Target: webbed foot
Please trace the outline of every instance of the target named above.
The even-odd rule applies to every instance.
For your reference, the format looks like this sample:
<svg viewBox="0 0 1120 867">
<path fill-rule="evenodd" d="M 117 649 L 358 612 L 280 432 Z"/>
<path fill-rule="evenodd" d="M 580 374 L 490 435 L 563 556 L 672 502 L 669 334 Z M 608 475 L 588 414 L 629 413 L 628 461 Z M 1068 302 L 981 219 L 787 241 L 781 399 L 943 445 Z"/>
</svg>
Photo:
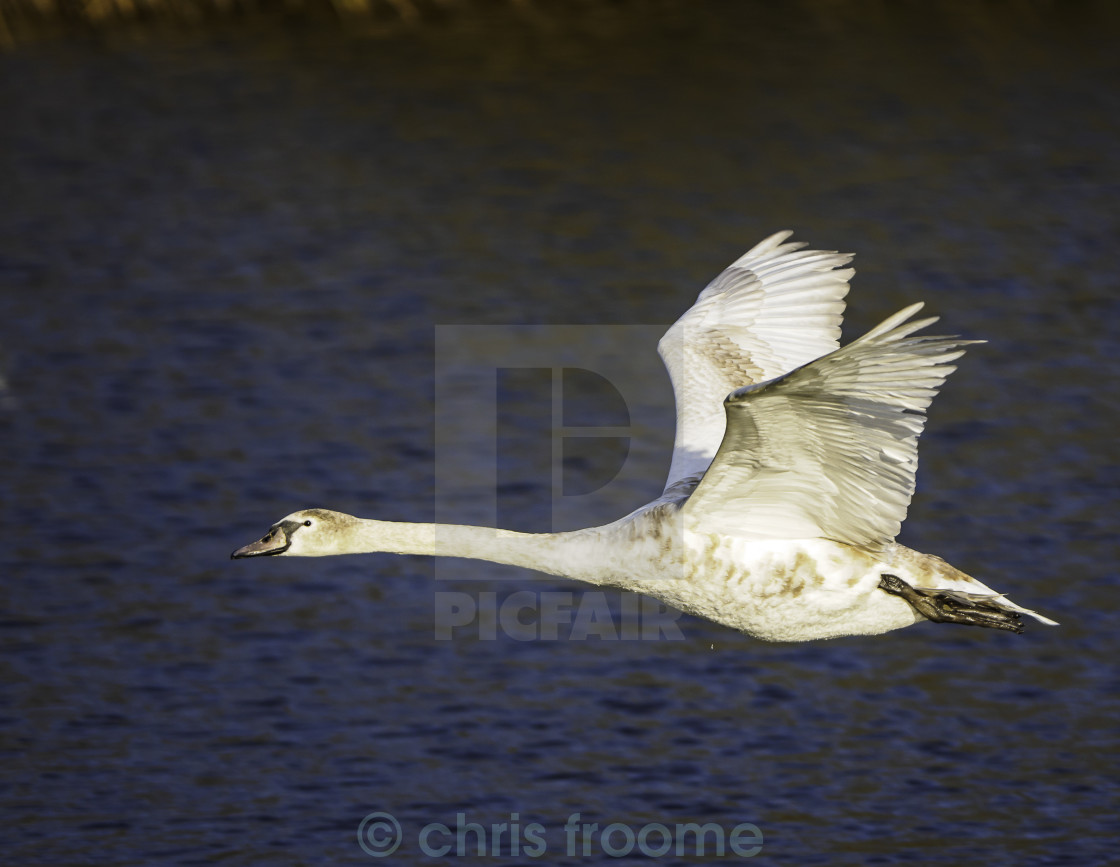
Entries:
<svg viewBox="0 0 1120 867">
<path fill-rule="evenodd" d="M 983 595 L 951 590 L 935 590 L 916 588 L 894 575 L 882 574 L 879 587 L 889 594 L 900 596 L 925 618 L 933 622 L 954 623 L 1023 633 L 1023 628 L 1019 614 L 1002 606 Z"/>
</svg>

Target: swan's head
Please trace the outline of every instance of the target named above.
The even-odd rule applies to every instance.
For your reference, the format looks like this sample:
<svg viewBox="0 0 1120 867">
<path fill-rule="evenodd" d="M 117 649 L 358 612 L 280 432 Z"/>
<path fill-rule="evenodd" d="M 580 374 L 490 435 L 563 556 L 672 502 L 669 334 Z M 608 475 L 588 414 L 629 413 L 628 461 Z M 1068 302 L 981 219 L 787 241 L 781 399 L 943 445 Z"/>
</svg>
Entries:
<svg viewBox="0 0 1120 867">
<path fill-rule="evenodd" d="M 344 553 L 343 546 L 345 538 L 357 519 L 347 514 L 323 509 L 314 508 L 294 512 L 273 525 L 261 539 L 236 550 L 231 555 L 232 559 L 271 555 L 304 556 L 324 556 Z"/>
</svg>

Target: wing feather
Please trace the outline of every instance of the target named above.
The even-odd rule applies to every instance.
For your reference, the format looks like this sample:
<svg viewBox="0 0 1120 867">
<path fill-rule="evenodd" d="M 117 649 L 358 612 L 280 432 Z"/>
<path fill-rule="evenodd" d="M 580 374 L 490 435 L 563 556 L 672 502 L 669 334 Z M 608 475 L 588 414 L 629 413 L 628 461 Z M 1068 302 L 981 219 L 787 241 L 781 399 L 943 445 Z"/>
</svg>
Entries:
<svg viewBox="0 0 1120 867">
<path fill-rule="evenodd" d="M 853 343 L 772 380 L 736 390 L 726 398 L 726 433 L 714 461 L 683 509 L 685 514 L 702 522 L 706 529 L 752 539 L 824 538 L 864 546 L 884 545 L 898 535 L 913 493 L 917 463 L 917 440 L 924 427 L 926 409 L 968 344 L 977 342 L 951 337 L 912 336 L 937 319 L 911 320 L 923 305 L 917 303 L 895 314 Z"/>
<path fill-rule="evenodd" d="M 804 250 L 805 244 L 786 241 L 793 233 L 786 231 L 769 236 L 734 262 L 701 291 L 695 304 L 667 331 L 659 344 L 659 351 L 672 379 L 677 407 L 677 427 L 673 458 L 666 489 L 707 469 L 722 441 L 725 427 L 724 398 L 738 388 L 769 380 L 837 348 L 845 297 L 853 270 L 841 268 L 851 260 L 851 255 L 827 251 Z"/>
</svg>

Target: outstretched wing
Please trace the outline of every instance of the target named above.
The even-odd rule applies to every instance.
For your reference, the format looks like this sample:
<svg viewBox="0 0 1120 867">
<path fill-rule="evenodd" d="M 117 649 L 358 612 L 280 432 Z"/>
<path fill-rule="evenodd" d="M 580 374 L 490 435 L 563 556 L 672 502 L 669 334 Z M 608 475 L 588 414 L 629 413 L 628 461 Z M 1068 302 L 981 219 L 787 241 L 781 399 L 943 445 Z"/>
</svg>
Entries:
<svg viewBox="0 0 1120 867">
<path fill-rule="evenodd" d="M 676 403 L 677 423 L 673 457 L 666 488 L 708 469 L 723 437 L 725 424 L 723 401 L 734 389 L 771 379 L 837 348 L 844 303 L 853 269 L 836 270 L 851 261 L 852 255 L 803 249 L 804 243 L 783 243 L 793 232 L 785 231 L 770 236 L 739 258 L 700 293 L 696 302 L 661 338 L 658 349 L 672 380 Z"/>
<path fill-rule="evenodd" d="M 976 342 L 950 337 L 910 336 L 937 318 L 908 321 L 923 305 L 916 304 L 892 316 L 855 342 L 771 381 L 740 389 L 726 397 L 727 431 L 712 465 L 685 505 L 684 512 L 702 522 L 706 529 L 752 539 L 824 538 L 871 547 L 889 542 L 898 534 L 913 493 L 917 463 L 917 441 L 925 422 L 925 411 L 967 344 Z"/>
</svg>

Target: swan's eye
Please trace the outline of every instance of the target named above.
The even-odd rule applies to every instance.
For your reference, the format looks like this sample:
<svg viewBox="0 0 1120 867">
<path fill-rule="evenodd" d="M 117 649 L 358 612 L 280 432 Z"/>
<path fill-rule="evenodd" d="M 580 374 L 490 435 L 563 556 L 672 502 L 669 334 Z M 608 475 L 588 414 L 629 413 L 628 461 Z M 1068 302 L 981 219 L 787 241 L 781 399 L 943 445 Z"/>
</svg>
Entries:
<svg viewBox="0 0 1120 867">
<path fill-rule="evenodd" d="M 304 521 L 304 526 L 311 527 L 313 522 L 309 519 Z"/>
</svg>

